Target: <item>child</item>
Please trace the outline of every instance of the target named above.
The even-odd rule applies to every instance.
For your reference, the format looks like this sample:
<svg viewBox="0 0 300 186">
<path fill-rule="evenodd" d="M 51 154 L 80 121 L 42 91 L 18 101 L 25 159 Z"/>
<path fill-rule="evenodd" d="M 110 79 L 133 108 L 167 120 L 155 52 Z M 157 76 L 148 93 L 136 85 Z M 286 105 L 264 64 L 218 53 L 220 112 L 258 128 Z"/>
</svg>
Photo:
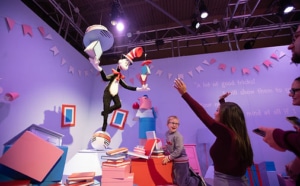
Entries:
<svg viewBox="0 0 300 186">
<path fill-rule="evenodd" d="M 177 116 L 169 116 L 167 121 L 167 125 L 169 130 L 166 133 L 166 139 L 165 156 L 162 161 L 164 165 L 168 163 L 169 161 L 173 161 L 173 178 L 174 184 L 176 184 L 179 186 L 200 186 L 202 185 L 202 181 L 201 177 L 192 171 L 189 167 L 189 160 L 185 150 L 183 142 L 183 138 L 182 136 L 177 130 L 179 126 L 179 120 Z"/>
</svg>

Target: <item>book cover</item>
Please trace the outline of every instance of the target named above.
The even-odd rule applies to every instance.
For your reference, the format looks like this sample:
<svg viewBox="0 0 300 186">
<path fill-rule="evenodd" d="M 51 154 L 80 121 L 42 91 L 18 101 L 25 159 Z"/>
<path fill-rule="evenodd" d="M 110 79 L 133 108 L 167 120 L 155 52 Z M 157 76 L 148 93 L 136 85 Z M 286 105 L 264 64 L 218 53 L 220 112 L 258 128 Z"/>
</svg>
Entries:
<svg viewBox="0 0 300 186">
<path fill-rule="evenodd" d="M 126 160 L 124 159 L 108 159 L 105 161 L 102 162 L 111 162 L 118 163 L 123 162 Z"/>
<path fill-rule="evenodd" d="M 124 178 L 129 176 L 131 167 L 128 163 L 128 165 L 118 166 L 119 167 L 107 166 L 102 166 L 102 174 L 101 182 L 103 181 L 102 179 L 107 178 Z"/>
<path fill-rule="evenodd" d="M 130 160 L 125 160 L 121 162 L 116 162 L 110 161 L 102 162 L 102 166 L 110 166 L 117 167 L 130 164 Z"/>
<path fill-rule="evenodd" d="M 79 181 L 75 182 L 75 181 L 68 183 L 68 182 L 64 185 L 69 186 L 89 186 L 94 185 L 94 180 L 92 179 L 93 180 L 83 181 Z"/>
<path fill-rule="evenodd" d="M 108 160 L 119 160 L 124 159 L 127 157 L 123 154 L 118 154 L 120 155 L 106 156 L 102 156 L 101 159 Z"/>
<path fill-rule="evenodd" d="M 102 174 L 105 170 L 106 173 L 106 171 L 121 172 L 130 172 L 130 167 L 131 167 L 128 163 L 127 165 L 117 166 L 119 167 L 106 166 L 102 166 Z"/>
<path fill-rule="evenodd" d="M 68 182 L 73 181 L 85 180 L 89 180 L 89 181 L 94 179 L 95 175 L 95 172 L 75 172 L 77 173 L 73 173 L 67 177 Z"/>
<path fill-rule="evenodd" d="M 134 174 L 133 173 L 129 173 L 124 177 L 120 178 L 112 177 L 103 177 L 101 180 L 102 184 L 108 185 L 107 184 L 109 183 L 113 185 L 114 186 L 118 185 L 122 185 L 122 186 L 126 184 L 130 183 L 131 185 L 132 186 L 134 178 Z"/>
<path fill-rule="evenodd" d="M 128 148 L 122 147 L 121 148 L 113 149 L 106 152 L 106 154 L 111 156 L 119 154 L 124 153 L 128 151 Z"/>
<path fill-rule="evenodd" d="M 130 151 L 127 152 L 128 155 L 133 156 L 137 158 L 149 159 L 149 156 L 144 155 Z"/>
<path fill-rule="evenodd" d="M 145 147 L 145 155 L 147 155 L 149 157 L 152 153 L 156 144 L 157 140 L 158 139 L 148 139 L 145 144 L 144 149 Z"/>
<path fill-rule="evenodd" d="M 15 142 L 3 155 L 0 159 L 0 163 L 14 170 L 27 176 L 40 182 L 43 181 L 49 172 L 57 162 L 62 155 L 63 155 L 64 151 L 29 131 L 25 131 Z M 19 157 L 22 155 L 22 158 Z M 31 166 L 34 165 L 34 168 Z"/>
</svg>

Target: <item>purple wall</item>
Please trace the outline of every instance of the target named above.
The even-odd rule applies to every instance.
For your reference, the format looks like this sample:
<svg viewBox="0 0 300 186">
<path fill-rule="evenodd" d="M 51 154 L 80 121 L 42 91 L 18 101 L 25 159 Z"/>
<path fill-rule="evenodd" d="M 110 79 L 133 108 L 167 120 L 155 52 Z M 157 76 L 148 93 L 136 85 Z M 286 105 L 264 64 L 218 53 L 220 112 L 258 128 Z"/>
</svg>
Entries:
<svg viewBox="0 0 300 186">
<path fill-rule="evenodd" d="M 169 115 L 175 115 L 179 116 L 181 123 L 179 130 L 184 136 L 185 143 L 190 144 L 197 144 L 198 155 L 203 171 L 206 172 L 207 160 L 209 165 L 212 163 L 210 158 L 206 156 L 205 151 L 204 143 L 212 144 L 214 140 L 214 136 L 208 131 L 182 99 L 173 87 L 174 78 L 179 77 L 183 77 L 187 85 L 189 93 L 197 100 L 204 105 L 209 114 L 213 115 L 218 105 L 218 100 L 219 96 L 227 91 L 233 92 L 226 100 L 238 103 L 244 111 L 255 155 L 255 162 L 259 163 L 266 160 L 276 162 L 276 167 L 279 172 L 284 172 L 284 165 L 291 160 L 295 155 L 289 152 L 278 152 L 272 149 L 262 141 L 262 138 L 251 132 L 253 129 L 263 125 L 273 127 L 278 127 L 289 130 L 293 130 L 292 125 L 287 122 L 285 116 L 300 115 L 299 108 L 291 105 L 292 101 L 288 94 L 292 81 L 299 76 L 299 67 L 290 63 L 290 51 L 287 50 L 287 46 L 276 47 L 253 50 L 217 53 L 165 59 L 153 60 L 151 71 L 152 73 L 149 77 L 148 83 L 151 90 L 148 92 L 131 92 L 122 88 L 119 94 L 122 100 L 122 108 L 129 111 L 129 116 L 124 131 L 119 131 L 111 126 L 107 129 L 113 137 L 112 147 L 123 146 L 127 146 L 130 150 L 139 143 L 138 138 L 138 122 L 131 119 L 135 116 L 136 111 L 132 108 L 132 104 L 142 95 L 147 94 L 152 101 L 152 105 L 158 108 L 157 129 L 157 135 L 163 139 L 164 133 L 167 129 L 166 124 L 166 120 Z M 129 70 L 124 72 L 126 82 L 131 85 L 140 86 L 140 84 L 136 77 L 141 68 L 141 62 L 134 62 Z M 97 119 L 96 113 L 101 109 L 101 98 L 97 97 L 106 85 L 99 76 L 99 81 L 95 85 L 96 88 L 94 94 L 92 108 L 96 112 L 93 119 L 97 120 L 101 120 L 100 115 Z M 104 66 L 104 70 L 108 73 L 117 65 Z M 210 63 L 211 59 L 216 59 L 215 63 L 209 65 L 205 64 L 205 60 Z M 219 68 L 222 64 L 226 64 L 226 68 L 223 70 Z M 267 68 L 263 63 L 268 64 L 268 61 L 273 64 Z M 278 59 L 271 58 L 271 55 L 278 56 Z M 233 73 L 231 69 L 233 66 L 237 70 Z M 248 69 L 249 74 L 245 74 Z M 254 70 L 255 67 L 260 70 Z"/>
<path fill-rule="evenodd" d="M 94 128 L 89 121 L 89 110 L 91 99 L 91 91 L 96 74 L 86 59 L 73 48 L 62 38 L 39 18 L 20 1 L 16 0 L 11 1 L 6 0 L 0 2 L 0 10 L 1 14 L 0 29 L 1 45 L 0 56 L 0 85 L 1 89 L 0 96 L 0 144 L 4 143 L 32 124 L 36 124 L 55 131 L 64 134 L 63 143 L 70 146 L 68 156 L 68 158 L 72 157 L 79 149 L 86 148 L 86 141 L 89 140 Z M 61 128 L 61 104 L 69 104 L 76 105 L 76 127 Z M 4 95 L 8 92 L 18 92 L 20 96 L 15 100 L 11 102 L 5 100 Z M 6 20 L 8 17 L 14 25 L 10 30 Z M 23 34 L 23 27 L 25 24 L 29 27 L 27 34 Z M 39 27 L 44 27 L 45 35 L 40 34 Z M 51 49 L 56 46 L 58 52 L 55 56 Z M 0 150 L 2 152 L 2 144 Z"/>
<path fill-rule="evenodd" d="M 186 144 L 197 144 L 198 156 L 204 174 L 211 161 L 203 145 L 205 142 L 210 146 L 213 142 L 214 138 L 194 114 L 173 87 L 173 79 L 179 76 L 184 78 L 190 94 L 201 103 L 205 105 L 208 112 L 213 115 L 218 105 L 218 96 L 227 91 L 231 91 L 232 95 L 226 100 L 238 103 L 245 112 L 248 127 L 255 154 L 255 162 L 268 161 L 275 161 L 276 167 L 279 173 L 284 172 L 284 165 L 295 157 L 291 152 L 278 152 L 268 147 L 259 136 L 253 134 L 251 130 L 262 125 L 282 128 L 289 130 L 293 130 L 292 126 L 285 120 L 285 116 L 300 115 L 299 108 L 291 105 L 291 98 L 287 96 L 292 82 L 299 74 L 299 66 L 290 63 L 290 53 L 286 46 L 270 48 L 200 55 L 154 60 L 148 82 L 150 88 L 150 92 L 133 92 L 120 88 L 119 94 L 122 102 L 122 109 L 128 110 L 129 114 L 124 130 L 119 130 L 110 126 L 106 129 L 112 137 L 111 148 L 124 146 L 132 150 L 134 146 L 139 145 L 138 132 L 138 122 L 133 120 L 136 111 L 131 106 L 142 95 L 147 94 L 152 101 L 152 105 L 158 109 L 157 127 L 157 135 L 163 139 L 166 129 L 166 120 L 169 115 L 178 115 L 181 121 L 179 129 L 184 136 Z M 86 59 L 77 52 L 47 25 L 18 0 L 5 0 L 0 2 L 1 17 L 0 28 L 1 39 L 0 60 L 0 116 L 0 144 L 4 143 L 21 131 L 32 124 L 37 124 L 64 134 L 63 143 L 69 146 L 68 160 L 79 150 L 90 147 L 89 140 L 92 134 L 100 128 L 102 124 L 101 112 L 103 91 L 106 85 L 96 73 Z M 61 107 L 64 103 L 77 105 L 76 127 L 66 128 L 60 128 Z M 129 85 L 140 86 L 136 76 L 141 70 L 141 61 L 134 63 L 127 72 L 123 72 L 125 80 Z M 10 102 L 4 100 L 4 94 L 11 91 L 20 93 L 20 97 L 14 101 Z M 34 36 L 23 35 L 22 24 L 30 25 Z M 37 28 L 43 26 L 47 34 L 53 36 L 51 40 L 43 38 Z M 13 29 L 9 31 L 5 17 L 12 18 L 15 22 Z M 103 66 L 103 68 L 108 75 L 116 65 Z M 55 55 L 50 50 L 55 45 L 59 50 L 59 54 Z M 267 68 L 263 63 L 269 61 L 273 64 Z M 209 62 L 215 58 L 215 63 L 207 65 L 205 61 Z M 226 67 L 223 71 L 219 67 L 226 63 Z M 70 67 L 74 67 L 74 73 L 69 72 Z M 243 69 L 249 70 L 249 74 L 243 73 Z M 272 54 L 278 56 L 277 60 L 271 57 Z M 65 64 L 61 65 L 62 58 L 66 60 Z M 231 70 L 233 66 L 236 70 L 233 74 Z M 254 67 L 260 68 L 257 72 Z M 151 55 L 146 57 L 151 60 Z M 0 145 L 0 151 L 4 148 Z"/>
</svg>

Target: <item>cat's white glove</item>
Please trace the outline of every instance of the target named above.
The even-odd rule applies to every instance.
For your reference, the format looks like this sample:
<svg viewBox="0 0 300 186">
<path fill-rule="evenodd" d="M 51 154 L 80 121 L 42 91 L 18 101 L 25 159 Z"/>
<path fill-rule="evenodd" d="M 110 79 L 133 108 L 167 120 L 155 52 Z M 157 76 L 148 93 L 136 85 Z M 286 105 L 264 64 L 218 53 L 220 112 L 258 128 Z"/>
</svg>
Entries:
<svg viewBox="0 0 300 186">
<path fill-rule="evenodd" d="M 143 85 L 142 87 L 138 87 L 137 86 L 136 91 L 149 91 L 150 89 L 147 84 L 145 85 Z"/>
</svg>

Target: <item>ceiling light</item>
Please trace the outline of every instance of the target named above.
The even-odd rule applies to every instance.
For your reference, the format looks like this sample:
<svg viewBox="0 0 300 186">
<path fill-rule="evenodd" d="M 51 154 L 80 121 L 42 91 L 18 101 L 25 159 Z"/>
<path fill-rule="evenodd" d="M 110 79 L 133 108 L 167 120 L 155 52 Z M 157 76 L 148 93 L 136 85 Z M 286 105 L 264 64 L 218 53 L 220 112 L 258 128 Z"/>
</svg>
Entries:
<svg viewBox="0 0 300 186">
<path fill-rule="evenodd" d="M 117 23 L 116 27 L 118 31 L 123 31 L 125 26 L 124 27 L 124 23 L 120 21 L 120 22 Z"/>
<path fill-rule="evenodd" d="M 117 21 L 119 18 L 121 14 L 119 8 L 120 10 L 120 6 L 119 2 L 115 1 L 117 2 L 113 2 L 110 15 L 111 19 L 111 23 L 114 27 L 115 26 L 117 25 Z"/>
<path fill-rule="evenodd" d="M 191 26 L 193 27 L 191 28 L 198 29 L 200 28 L 200 22 L 195 19 L 194 21 L 193 19 Z"/>
<path fill-rule="evenodd" d="M 203 20 L 204 19 L 207 18 L 208 14 L 207 8 L 204 2 L 202 0 L 199 8 L 200 16 Z"/>
<path fill-rule="evenodd" d="M 117 23 L 118 22 L 114 19 L 113 20 L 112 18 L 111 23 L 114 27 Z"/>
<path fill-rule="evenodd" d="M 279 6 L 278 13 L 281 15 L 287 14 L 294 10 L 295 8 L 291 0 L 279 0 Z"/>
<path fill-rule="evenodd" d="M 293 9 L 294 11 L 294 6 L 293 5 L 289 5 L 285 7 L 283 12 L 285 13 L 283 14 L 286 14 L 292 11 Z"/>
</svg>

